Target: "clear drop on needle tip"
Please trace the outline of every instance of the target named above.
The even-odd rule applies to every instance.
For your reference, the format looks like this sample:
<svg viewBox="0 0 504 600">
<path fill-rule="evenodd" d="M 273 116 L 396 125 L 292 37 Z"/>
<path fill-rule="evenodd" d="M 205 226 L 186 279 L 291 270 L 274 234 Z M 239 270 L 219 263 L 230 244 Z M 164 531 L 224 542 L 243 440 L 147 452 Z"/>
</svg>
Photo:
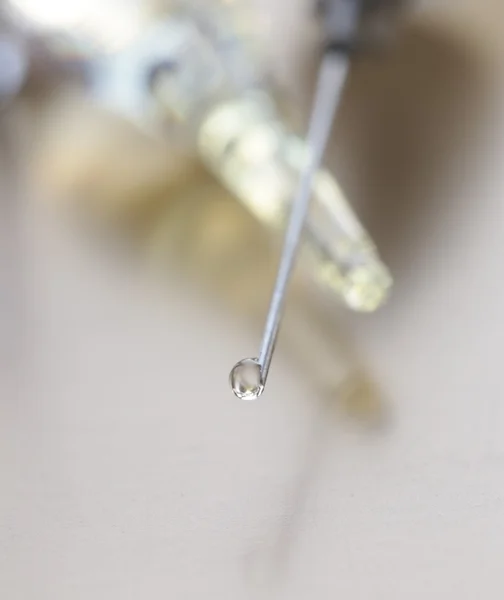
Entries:
<svg viewBox="0 0 504 600">
<path fill-rule="evenodd" d="M 230 372 L 230 382 L 232 390 L 236 397 L 243 400 L 252 401 L 258 399 L 264 389 L 261 372 L 261 368 L 257 359 L 247 358 L 237 363 Z"/>
</svg>

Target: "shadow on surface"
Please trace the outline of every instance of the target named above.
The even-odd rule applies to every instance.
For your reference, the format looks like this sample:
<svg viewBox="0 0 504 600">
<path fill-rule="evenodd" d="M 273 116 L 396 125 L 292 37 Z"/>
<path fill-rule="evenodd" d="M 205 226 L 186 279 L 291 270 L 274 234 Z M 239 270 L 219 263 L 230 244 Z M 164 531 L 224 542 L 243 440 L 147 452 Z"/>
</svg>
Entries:
<svg viewBox="0 0 504 600">
<path fill-rule="evenodd" d="M 363 58 L 357 61 L 352 73 L 335 134 L 340 177 L 344 186 L 359 208 L 363 219 L 385 258 L 399 280 L 408 272 L 432 231 L 433 220 L 452 218 L 458 206 L 439 206 L 439 200 L 453 175 L 462 176 L 471 165 L 471 155 L 485 115 L 485 97 L 488 90 L 485 65 L 477 50 L 460 37 L 437 26 L 422 23 L 406 26 L 393 47 L 380 56 Z"/>
</svg>

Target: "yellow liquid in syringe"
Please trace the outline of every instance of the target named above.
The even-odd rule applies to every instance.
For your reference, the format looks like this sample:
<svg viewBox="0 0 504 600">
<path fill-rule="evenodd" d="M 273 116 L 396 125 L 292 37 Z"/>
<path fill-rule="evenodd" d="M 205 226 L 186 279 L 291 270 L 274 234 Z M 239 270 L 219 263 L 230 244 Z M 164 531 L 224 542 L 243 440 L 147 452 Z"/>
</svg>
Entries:
<svg viewBox="0 0 504 600">
<path fill-rule="evenodd" d="M 204 161 L 210 169 L 247 207 L 255 217 L 271 229 L 282 228 L 308 150 L 301 140 L 285 133 L 266 97 L 259 95 L 232 100 L 218 105 L 209 111 L 199 130 L 199 149 Z M 309 263 L 310 271 L 316 280 L 338 294 L 351 309 L 362 312 L 372 312 L 382 305 L 393 282 L 387 268 L 381 261 L 371 240 L 350 207 L 335 179 L 326 171 L 322 170 L 316 175 L 309 216 L 305 228 L 305 241 L 302 260 Z"/>
</svg>

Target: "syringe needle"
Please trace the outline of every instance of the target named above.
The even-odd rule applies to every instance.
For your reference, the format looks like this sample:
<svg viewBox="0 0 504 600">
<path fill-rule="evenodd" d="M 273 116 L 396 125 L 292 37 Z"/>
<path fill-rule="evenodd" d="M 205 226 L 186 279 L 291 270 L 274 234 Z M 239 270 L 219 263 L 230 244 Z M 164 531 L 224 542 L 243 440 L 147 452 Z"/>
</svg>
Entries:
<svg viewBox="0 0 504 600">
<path fill-rule="evenodd" d="M 262 393 L 265 386 L 281 322 L 288 284 L 296 260 L 312 194 L 313 180 L 322 160 L 346 79 L 349 63 L 347 55 L 337 52 L 329 52 L 325 56 L 321 64 L 307 139 L 309 152 L 294 198 L 287 227 L 278 271 L 258 357 L 242 360 L 233 367 L 230 376 L 230 383 L 236 396 L 245 400 L 256 400 Z"/>
</svg>

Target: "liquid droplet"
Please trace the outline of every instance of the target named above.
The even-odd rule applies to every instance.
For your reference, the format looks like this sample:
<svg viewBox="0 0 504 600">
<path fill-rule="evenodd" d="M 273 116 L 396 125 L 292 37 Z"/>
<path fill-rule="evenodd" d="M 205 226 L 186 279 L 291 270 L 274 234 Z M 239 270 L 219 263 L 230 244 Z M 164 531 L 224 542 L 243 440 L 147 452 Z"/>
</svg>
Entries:
<svg viewBox="0 0 504 600">
<path fill-rule="evenodd" d="M 243 400 L 251 401 L 255 400 L 262 394 L 264 387 L 261 376 L 261 369 L 257 359 L 248 358 L 237 363 L 233 368 L 230 374 L 230 383 L 235 396 Z"/>
</svg>

